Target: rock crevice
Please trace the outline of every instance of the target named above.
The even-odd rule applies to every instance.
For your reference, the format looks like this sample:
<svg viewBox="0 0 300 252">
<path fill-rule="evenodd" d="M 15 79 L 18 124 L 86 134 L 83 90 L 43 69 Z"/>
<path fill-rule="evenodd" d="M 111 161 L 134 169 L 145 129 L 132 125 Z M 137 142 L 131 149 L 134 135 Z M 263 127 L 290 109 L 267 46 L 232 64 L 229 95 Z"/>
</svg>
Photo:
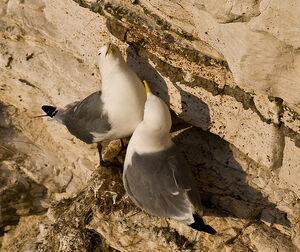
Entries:
<svg viewBox="0 0 300 252">
<path fill-rule="evenodd" d="M 300 122 L 298 74 L 299 20 L 299 4 L 292 0 L 284 1 L 251 0 L 241 3 L 234 1 L 194 1 L 190 0 L 170 1 L 71 0 L 63 1 L 45 0 L 25 1 L 9 0 L 0 2 L 0 102 L 0 170 L 1 174 L 0 205 L 0 241 L 3 251 L 189 251 L 296 251 L 300 249 L 300 202 L 299 172 L 300 156 Z M 101 87 L 101 77 L 95 61 L 98 48 L 109 41 L 115 43 L 121 50 L 128 63 L 141 79 L 147 80 L 152 90 L 166 102 L 173 112 L 172 137 L 185 156 L 192 169 L 203 200 L 205 221 L 219 232 L 214 236 L 198 233 L 175 221 L 153 217 L 136 208 L 126 195 L 122 184 L 120 167 L 98 168 L 98 153 L 95 145 L 87 145 L 70 135 L 64 127 L 44 118 L 33 118 L 41 113 L 41 105 L 49 104 L 60 107 L 85 97 Z M 117 140 L 104 147 L 105 156 L 108 160 L 118 154 L 120 146 Z M 122 163 L 125 155 L 123 151 L 116 159 Z"/>
</svg>

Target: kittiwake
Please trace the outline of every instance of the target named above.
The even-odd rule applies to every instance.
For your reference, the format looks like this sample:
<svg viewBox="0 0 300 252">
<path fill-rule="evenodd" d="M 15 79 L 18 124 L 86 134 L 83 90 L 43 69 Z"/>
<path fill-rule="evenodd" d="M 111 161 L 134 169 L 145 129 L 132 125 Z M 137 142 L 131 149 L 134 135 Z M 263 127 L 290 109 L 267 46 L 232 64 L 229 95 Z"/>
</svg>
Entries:
<svg viewBox="0 0 300 252">
<path fill-rule="evenodd" d="M 100 155 L 100 164 L 103 164 L 101 149 L 102 149 L 101 142 L 104 140 L 109 140 L 120 139 L 131 135 L 139 123 L 142 121 L 146 95 L 142 82 L 138 77 L 131 69 L 124 60 L 117 46 L 110 43 L 100 48 L 98 54 L 98 63 L 102 79 L 102 90 L 94 93 L 90 95 L 81 101 L 74 102 L 62 108 L 58 108 L 47 105 L 42 106 L 43 111 L 52 118 L 66 126 L 70 133 L 86 143 L 98 143 Z"/>
<path fill-rule="evenodd" d="M 197 230 L 213 234 L 217 232 L 210 226 L 205 224 L 201 216 L 203 211 L 200 196 L 193 179 L 191 171 L 182 154 L 177 150 L 175 145 L 172 141 L 169 132 L 172 124 L 169 110 L 165 103 L 159 98 L 151 93 L 147 83 L 144 81 L 147 94 L 147 100 L 145 105 L 143 121 L 139 123 L 129 142 L 125 159 L 123 175 L 123 182 L 127 193 L 136 204 L 150 214 L 162 217 L 169 217 L 181 222 Z"/>
</svg>

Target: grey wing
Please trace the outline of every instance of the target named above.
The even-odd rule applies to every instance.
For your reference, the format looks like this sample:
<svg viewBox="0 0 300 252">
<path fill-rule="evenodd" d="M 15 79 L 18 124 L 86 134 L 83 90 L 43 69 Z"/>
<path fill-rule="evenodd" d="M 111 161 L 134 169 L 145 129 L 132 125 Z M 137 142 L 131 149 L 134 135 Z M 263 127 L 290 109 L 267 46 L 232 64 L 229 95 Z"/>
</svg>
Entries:
<svg viewBox="0 0 300 252">
<path fill-rule="evenodd" d="M 176 156 L 173 150 L 174 154 L 169 156 L 168 161 L 169 164 L 173 171 L 176 182 L 180 188 L 184 188 L 187 192 L 189 199 L 197 210 L 199 211 L 200 215 L 202 215 L 203 208 L 202 205 L 200 194 L 194 181 L 192 173 L 190 168 L 186 162 L 182 154 L 178 152 Z"/>
<path fill-rule="evenodd" d="M 86 143 L 92 143 L 94 138 L 91 132 L 104 133 L 108 132 L 111 128 L 107 114 L 103 110 L 103 103 L 101 97 L 101 92 L 99 91 L 90 95 L 80 102 L 76 102 L 69 105 L 64 109 L 58 111 L 57 116 L 66 126 L 70 133 Z"/>
<path fill-rule="evenodd" d="M 192 177 L 189 169 L 186 169 L 186 164 L 175 156 L 181 154 L 171 149 L 167 151 L 141 155 L 134 153 L 132 157 L 132 164 L 127 167 L 124 176 L 124 185 L 126 190 L 129 195 L 135 202 L 139 206 L 151 214 L 166 217 L 182 216 L 190 212 L 190 205 L 187 194 L 191 189 Z M 172 159 L 170 164 L 170 158 Z M 174 170 L 174 164 L 176 167 Z"/>
</svg>

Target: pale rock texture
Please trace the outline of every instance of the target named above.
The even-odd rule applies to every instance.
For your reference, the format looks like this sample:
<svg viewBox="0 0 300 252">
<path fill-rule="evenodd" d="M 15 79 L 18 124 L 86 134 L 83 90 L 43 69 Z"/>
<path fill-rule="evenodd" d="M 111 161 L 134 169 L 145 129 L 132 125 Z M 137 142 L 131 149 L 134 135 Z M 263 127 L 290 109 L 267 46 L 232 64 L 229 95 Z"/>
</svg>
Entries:
<svg viewBox="0 0 300 252">
<path fill-rule="evenodd" d="M 300 197 L 300 190 L 299 186 L 300 176 L 299 170 L 300 162 L 300 148 L 296 147 L 294 142 L 292 141 L 288 138 L 286 138 L 285 141 L 285 147 L 284 151 L 282 167 L 279 174 L 280 178 L 287 182 L 293 188 L 299 199 Z"/>
<path fill-rule="evenodd" d="M 111 0 L 0 0 L 0 241 L 1 251 L 252 251 L 300 251 L 300 236 L 300 145 L 299 26 L 299 2 L 294 0 L 201 1 Z M 148 81 L 154 93 L 161 97 L 171 109 L 173 122 L 172 137 L 191 166 L 205 206 L 203 219 L 218 231 L 214 236 L 197 232 L 175 221 L 150 216 L 136 207 L 125 194 L 122 183 L 122 165 L 126 150 L 120 151 L 120 141 L 105 143 L 104 158 L 121 163 L 113 167 L 100 167 L 96 145 L 87 145 L 69 134 L 65 127 L 45 118 L 33 118 L 42 114 L 41 105 L 48 104 L 60 107 L 83 98 L 102 87 L 96 59 L 98 48 L 109 41 L 118 45 L 127 61 L 140 78 Z"/>
<path fill-rule="evenodd" d="M 297 15 L 300 9 L 299 2 L 293 1 L 289 3 L 280 4 L 281 1 L 261 1 L 259 12 L 253 4 L 258 1 L 250 1 L 254 3 L 242 5 L 246 8 L 243 13 L 240 9 L 238 17 L 233 14 L 235 9 L 241 8 L 232 1 L 227 2 L 230 7 L 224 9 L 222 4 L 218 3 L 212 4 L 212 1 L 195 1 L 195 5 L 193 11 L 194 22 L 200 39 L 207 42 L 223 54 L 231 70 L 238 85 L 249 91 L 256 91 L 270 95 L 280 97 L 289 102 L 299 104 L 299 85 L 296 84 L 299 77 L 299 66 L 300 54 L 297 46 L 292 46 L 283 39 L 286 34 L 291 40 L 297 33 L 297 25 L 292 19 L 298 20 Z M 274 28 L 269 32 L 268 26 L 274 26 L 283 31 L 287 26 L 284 22 L 291 22 L 292 27 L 290 29 L 294 32 L 292 37 L 285 32 L 280 35 L 276 34 Z M 261 15 L 268 15 L 272 16 L 268 18 L 261 18 Z M 289 6 L 289 11 L 282 7 L 282 5 Z M 274 12 L 276 13 L 276 21 L 271 19 L 275 19 Z M 206 2 L 210 3 L 206 8 Z M 270 9 L 274 10 L 270 15 Z M 261 28 L 261 23 L 265 29 Z"/>
</svg>

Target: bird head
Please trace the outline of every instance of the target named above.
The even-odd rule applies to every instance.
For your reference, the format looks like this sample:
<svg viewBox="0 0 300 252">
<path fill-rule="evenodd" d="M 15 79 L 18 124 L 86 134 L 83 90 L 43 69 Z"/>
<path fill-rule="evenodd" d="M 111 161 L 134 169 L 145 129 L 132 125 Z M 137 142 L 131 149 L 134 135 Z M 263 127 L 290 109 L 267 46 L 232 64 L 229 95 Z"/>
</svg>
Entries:
<svg viewBox="0 0 300 252">
<path fill-rule="evenodd" d="M 108 43 L 101 47 L 98 52 L 98 62 L 100 70 L 101 72 L 103 69 L 112 69 L 112 67 L 116 64 L 121 63 L 119 62 L 124 62 L 124 60 L 120 51 L 117 46 L 111 43 Z"/>
<path fill-rule="evenodd" d="M 147 99 L 145 105 L 143 122 L 145 126 L 149 129 L 153 131 L 160 131 L 161 133 L 165 133 L 170 131 L 172 123 L 171 118 L 171 116 L 168 108 L 164 101 L 152 93 L 146 81 L 144 81 L 145 88 L 147 95 Z"/>
</svg>

